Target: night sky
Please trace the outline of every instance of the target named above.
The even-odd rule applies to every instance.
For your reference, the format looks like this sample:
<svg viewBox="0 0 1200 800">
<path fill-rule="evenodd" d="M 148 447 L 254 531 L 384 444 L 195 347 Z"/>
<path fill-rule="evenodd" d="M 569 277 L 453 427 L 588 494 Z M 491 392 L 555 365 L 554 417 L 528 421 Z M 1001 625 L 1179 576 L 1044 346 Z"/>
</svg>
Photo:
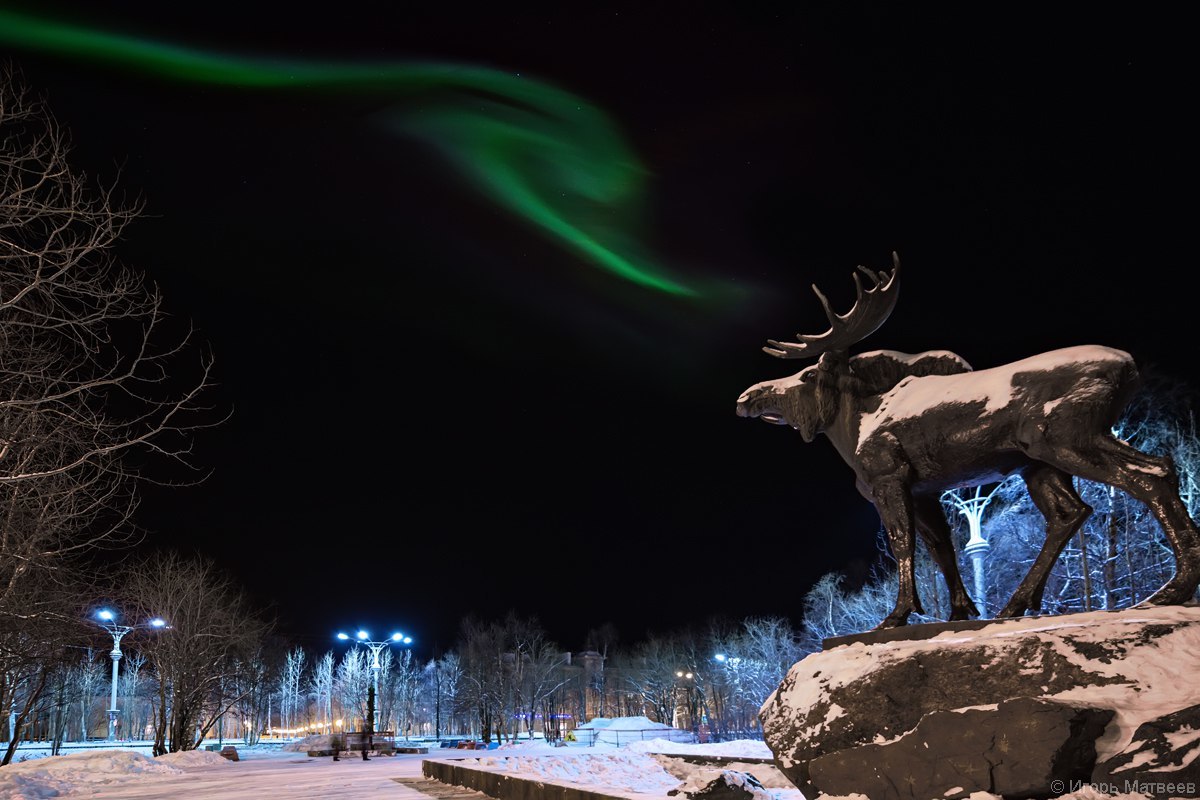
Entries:
<svg viewBox="0 0 1200 800">
<path fill-rule="evenodd" d="M 804 590 L 828 570 L 862 571 L 876 556 L 877 518 L 828 442 L 735 416 L 734 401 L 749 384 L 794 373 L 809 362 L 782 362 L 761 352 L 764 343 L 828 327 L 809 285 L 817 283 L 841 312 L 851 305 L 855 264 L 885 269 L 896 250 L 903 261 L 902 294 L 891 320 L 856 349 L 953 350 L 980 369 L 1060 346 L 1097 343 L 1130 351 L 1143 366 L 1200 388 L 1194 341 L 1195 291 L 1190 69 L 1172 40 L 1182 20 L 1139 8 L 1049 18 L 1039 5 L 641 3 L 531 10 L 435 4 L 364 3 L 252 12 L 251 5 L 0 5 L 68 24 L 263 64 L 459 64 L 568 92 L 609 122 L 633 157 L 641 194 L 617 210 L 598 203 L 588 182 L 550 192 L 551 180 L 580 176 L 571 151 L 549 140 L 514 161 L 537 176 L 545 203 L 560 202 L 654 275 L 690 291 L 677 294 L 615 272 L 480 187 L 476 166 L 405 126 L 433 107 L 446 117 L 501 105 L 516 122 L 545 123 L 547 111 L 479 89 L 397 91 L 384 81 L 366 85 L 251 87 L 171 78 L 90 54 L 37 51 L 6 35 L 0 48 L 72 133 L 76 165 L 144 200 L 147 216 L 131 228 L 119 255 L 161 285 L 170 312 L 192 322 L 216 355 L 215 405 L 232 413 L 228 423 L 197 436 L 195 461 L 212 473 L 199 487 L 145 490 L 145 545 L 202 553 L 233 573 L 299 642 L 324 648 L 337 629 L 403 630 L 428 652 L 452 646 L 462 616 L 536 615 L 561 645 L 578 650 L 588 629 L 612 621 L 627 642 L 720 615 L 799 615 Z"/>
</svg>

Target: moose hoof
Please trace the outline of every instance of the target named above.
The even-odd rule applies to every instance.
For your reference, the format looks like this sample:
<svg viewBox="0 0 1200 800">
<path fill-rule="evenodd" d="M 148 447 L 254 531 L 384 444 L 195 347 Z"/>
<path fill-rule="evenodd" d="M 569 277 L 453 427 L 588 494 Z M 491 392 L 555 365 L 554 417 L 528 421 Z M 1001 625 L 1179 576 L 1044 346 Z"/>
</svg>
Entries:
<svg viewBox="0 0 1200 800">
<path fill-rule="evenodd" d="M 1146 608 L 1176 605 L 1182 605 L 1190 600 L 1193 592 L 1178 590 L 1167 590 L 1165 588 L 1153 594 L 1134 606 L 1136 608 Z"/>
<path fill-rule="evenodd" d="M 879 623 L 873 630 L 880 631 L 904 626 L 906 624 L 908 617 L 911 612 L 892 612 Z"/>
<path fill-rule="evenodd" d="M 952 607 L 952 611 L 949 617 L 949 621 L 964 621 L 979 616 L 979 612 L 973 603 L 968 602 L 966 605 Z"/>
<path fill-rule="evenodd" d="M 1136 607 L 1150 607 L 1185 604 L 1193 598 L 1197 588 L 1197 580 L 1192 576 L 1185 577 L 1177 574 L 1174 578 L 1140 603 Z"/>
<path fill-rule="evenodd" d="M 998 614 L 996 618 L 1017 618 L 1025 616 L 1032 609 L 1036 615 L 1036 610 L 1031 608 L 1030 603 L 1010 601 Z"/>
</svg>

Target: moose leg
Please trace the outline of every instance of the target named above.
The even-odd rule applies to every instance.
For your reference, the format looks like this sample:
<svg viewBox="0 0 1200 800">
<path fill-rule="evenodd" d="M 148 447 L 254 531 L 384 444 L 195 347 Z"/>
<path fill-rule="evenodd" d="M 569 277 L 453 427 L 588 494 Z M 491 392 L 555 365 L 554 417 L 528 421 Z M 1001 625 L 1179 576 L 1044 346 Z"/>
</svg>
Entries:
<svg viewBox="0 0 1200 800">
<path fill-rule="evenodd" d="M 900 481 L 888 481 L 873 486 L 873 498 L 887 532 L 892 553 L 897 563 L 898 589 L 896 605 L 893 610 L 874 630 L 882 630 L 904 625 L 911 613 L 924 613 L 916 591 L 914 553 L 915 540 L 912 499 L 905 484 Z"/>
<path fill-rule="evenodd" d="M 1036 613 L 1040 610 L 1044 589 L 1052 568 L 1063 548 L 1091 513 L 1092 509 L 1078 496 L 1069 474 L 1047 464 L 1034 464 L 1022 474 L 1032 500 L 1046 520 L 1046 536 L 1043 546 L 1032 567 L 999 615 L 999 617 L 1019 617 L 1030 611 Z"/>
<path fill-rule="evenodd" d="M 1143 602 L 1148 605 L 1170 605 L 1184 603 L 1191 599 L 1200 583 L 1200 535 L 1178 493 L 1178 477 L 1172 460 L 1168 457 L 1157 457 L 1142 452 L 1115 437 L 1106 437 L 1101 440 L 1101 450 L 1116 463 L 1118 475 L 1124 482 L 1114 484 L 1145 504 L 1157 518 L 1164 533 L 1174 552 L 1176 565 L 1174 577 Z"/>
<path fill-rule="evenodd" d="M 1111 485 L 1126 492 L 1146 505 L 1156 517 L 1175 554 L 1176 567 L 1174 577 L 1143 602 L 1148 605 L 1171 605 L 1184 603 L 1191 598 L 1200 582 L 1200 536 L 1177 492 L 1178 481 L 1172 461 L 1168 458 L 1149 455 L 1111 436 L 1099 436 L 1090 441 L 1091 447 L 1058 448 L 1054 452 L 1055 464 L 1075 475 Z"/>
<path fill-rule="evenodd" d="M 922 496 L 914 499 L 914 507 L 917 530 L 922 537 L 939 568 L 946 583 L 950 596 L 951 609 L 950 620 L 965 620 L 979 613 L 962 582 L 952 542 L 952 536 L 939 500 L 930 496 Z"/>
</svg>

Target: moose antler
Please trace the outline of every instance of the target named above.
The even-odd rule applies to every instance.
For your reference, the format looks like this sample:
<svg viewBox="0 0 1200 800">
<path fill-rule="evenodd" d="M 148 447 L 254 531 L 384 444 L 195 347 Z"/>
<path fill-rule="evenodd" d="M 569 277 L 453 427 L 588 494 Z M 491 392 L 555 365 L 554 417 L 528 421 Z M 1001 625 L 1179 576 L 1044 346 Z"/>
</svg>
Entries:
<svg viewBox="0 0 1200 800">
<path fill-rule="evenodd" d="M 764 352 L 777 357 L 788 359 L 817 357 L 826 352 L 844 350 L 877 330 L 889 316 L 895 305 L 898 295 L 898 281 L 899 261 L 897 253 L 893 253 L 893 270 L 875 272 L 859 264 L 858 269 L 870 278 L 873 285 L 864 291 L 858 273 L 852 274 L 857 288 L 855 305 L 844 315 L 838 315 L 832 309 L 827 299 L 815 285 L 811 286 L 820 301 L 830 322 L 830 329 L 819 335 L 797 334 L 798 343 L 768 340 L 770 346 L 764 347 Z"/>
</svg>

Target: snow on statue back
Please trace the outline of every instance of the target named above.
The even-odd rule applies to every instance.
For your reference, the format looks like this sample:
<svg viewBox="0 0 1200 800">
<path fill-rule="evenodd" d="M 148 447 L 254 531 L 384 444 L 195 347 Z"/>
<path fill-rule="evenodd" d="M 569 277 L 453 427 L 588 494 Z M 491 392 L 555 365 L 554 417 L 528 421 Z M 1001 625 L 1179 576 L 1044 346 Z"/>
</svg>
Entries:
<svg viewBox="0 0 1200 800">
<path fill-rule="evenodd" d="M 1113 436 L 1111 429 L 1138 385 L 1137 369 L 1129 354 L 1101 346 L 1081 346 L 1052 351 L 1000 367 L 975 371 L 960 357 L 944 350 L 912 355 L 883 350 L 849 357 L 846 349 L 875 331 L 891 313 L 897 299 L 899 260 L 890 273 L 858 267 L 873 283 L 865 292 L 856 273 L 856 303 L 846 315 L 835 314 L 823 294 L 813 286 L 831 326 L 823 335 L 798 335 L 798 343 L 771 341 L 765 352 L 784 359 L 820 357 L 817 363 L 790 377 L 756 384 L 740 395 L 737 414 L 793 427 L 807 443 L 823 432 L 855 472 L 859 491 L 877 507 L 898 567 L 898 600 L 879 628 L 903 626 L 911 613 L 923 611 L 916 592 L 913 555 L 916 533 L 922 536 L 950 588 L 953 621 L 978 613 L 962 583 L 940 497 L 944 490 L 987 483 L 1020 472 L 1035 504 L 1047 520 L 1047 537 L 1038 558 L 999 616 L 1010 617 L 1039 611 L 1048 574 L 1063 547 L 1091 512 L 1073 487 L 1072 475 L 1108 484 L 1145 503 L 1154 512 L 1176 556 L 1175 576 L 1144 602 L 1153 606 L 1186 603 L 1200 583 L 1200 537 L 1179 496 L 1177 476 L 1170 459 L 1145 454 Z"/>
</svg>

